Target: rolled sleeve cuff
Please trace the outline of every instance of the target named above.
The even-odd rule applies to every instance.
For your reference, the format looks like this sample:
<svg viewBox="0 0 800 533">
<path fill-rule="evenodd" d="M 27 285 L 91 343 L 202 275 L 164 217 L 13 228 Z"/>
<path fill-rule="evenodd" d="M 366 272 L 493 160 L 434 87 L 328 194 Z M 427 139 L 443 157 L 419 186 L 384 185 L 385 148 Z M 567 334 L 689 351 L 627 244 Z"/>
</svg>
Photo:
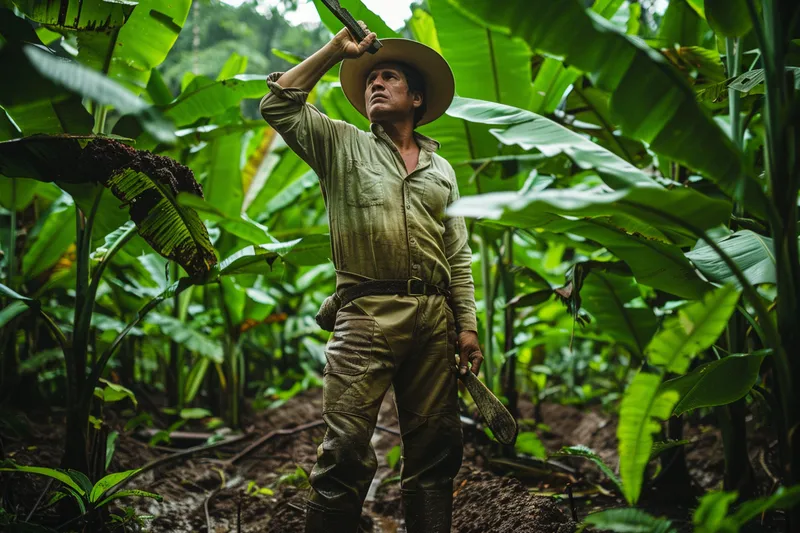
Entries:
<svg viewBox="0 0 800 533">
<path fill-rule="evenodd" d="M 285 72 L 276 72 L 268 75 L 266 82 L 270 92 L 264 97 L 267 98 L 271 94 L 285 100 L 290 100 L 300 104 L 305 104 L 309 94 L 308 92 L 297 88 L 286 88 L 281 86 L 277 81 Z"/>
</svg>

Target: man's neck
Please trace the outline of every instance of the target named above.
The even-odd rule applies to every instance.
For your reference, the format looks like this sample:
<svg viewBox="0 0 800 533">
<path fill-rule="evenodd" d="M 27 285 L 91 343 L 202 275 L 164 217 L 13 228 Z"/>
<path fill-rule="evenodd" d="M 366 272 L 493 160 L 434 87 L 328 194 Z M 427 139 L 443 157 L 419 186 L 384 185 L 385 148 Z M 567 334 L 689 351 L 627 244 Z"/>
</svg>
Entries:
<svg viewBox="0 0 800 533">
<path fill-rule="evenodd" d="M 410 122 L 394 123 L 396 122 L 379 123 L 385 132 L 397 148 L 402 153 L 418 150 L 418 146 L 414 135 L 413 124 Z"/>
</svg>

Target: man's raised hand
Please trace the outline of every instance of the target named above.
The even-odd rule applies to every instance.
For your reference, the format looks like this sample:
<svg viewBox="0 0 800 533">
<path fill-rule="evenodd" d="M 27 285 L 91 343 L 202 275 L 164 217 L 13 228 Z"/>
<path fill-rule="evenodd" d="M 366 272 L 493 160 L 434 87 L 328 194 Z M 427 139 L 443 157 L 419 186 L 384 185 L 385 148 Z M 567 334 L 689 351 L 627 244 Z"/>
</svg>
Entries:
<svg viewBox="0 0 800 533">
<path fill-rule="evenodd" d="M 362 56 L 367 51 L 377 38 L 376 34 L 369 31 L 366 25 L 363 21 L 358 21 L 359 25 L 363 28 L 367 35 L 364 39 L 359 42 L 345 27 L 335 35 L 332 41 L 340 51 L 343 58 L 354 59 Z"/>
</svg>

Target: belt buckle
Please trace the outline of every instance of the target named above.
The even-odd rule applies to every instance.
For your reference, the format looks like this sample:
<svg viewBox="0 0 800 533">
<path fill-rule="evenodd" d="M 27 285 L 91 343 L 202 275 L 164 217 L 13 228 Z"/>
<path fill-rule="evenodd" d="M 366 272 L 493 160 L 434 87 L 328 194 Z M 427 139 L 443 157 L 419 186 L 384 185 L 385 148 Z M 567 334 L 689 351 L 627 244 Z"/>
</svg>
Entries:
<svg viewBox="0 0 800 533">
<path fill-rule="evenodd" d="M 419 278 L 412 278 L 407 281 L 407 296 L 421 296 L 426 294 L 426 287 L 423 281 Z M 412 287 L 412 282 L 421 282 L 422 292 L 413 292 Z"/>
</svg>

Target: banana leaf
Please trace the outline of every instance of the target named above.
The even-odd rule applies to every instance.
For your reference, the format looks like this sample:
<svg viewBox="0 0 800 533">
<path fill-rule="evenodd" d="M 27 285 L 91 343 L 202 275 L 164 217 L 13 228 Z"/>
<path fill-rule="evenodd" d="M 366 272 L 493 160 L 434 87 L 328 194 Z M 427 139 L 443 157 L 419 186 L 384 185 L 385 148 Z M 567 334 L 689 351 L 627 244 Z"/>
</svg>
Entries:
<svg viewBox="0 0 800 533">
<path fill-rule="evenodd" d="M 653 150 L 698 171 L 714 181 L 731 196 L 755 193 L 756 202 L 763 197 L 749 179 L 745 192 L 745 178 L 740 154 L 725 133 L 698 103 L 691 88 L 665 58 L 638 40 L 620 32 L 606 20 L 587 12 L 578 0 L 510 0 L 503 2 L 488 0 L 448 0 L 478 22 L 523 38 L 532 49 L 564 58 L 570 65 L 591 74 L 596 86 L 611 93 L 611 109 L 617 119 L 623 134 L 650 143 Z"/>
<path fill-rule="evenodd" d="M 617 436 L 619 440 L 620 476 L 622 480 L 624 495 L 629 504 L 633 505 L 638 501 L 641 491 L 645 469 L 650 459 L 653 443 L 653 435 L 661 429 L 661 422 L 668 418 L 679 398 L 676 391 L 659 389 L 661 382 L 661 375 L 641 372 L 636 375 L 627 388 L 621 404 Z"/>
<path fill-rule="evenodd" d="M 595 318 L 595 324 L 603 333 L 607 333 L 618 343 L 624 345 L 636 355 L 643 356 L 645 348 L 656 330 L 656 317 L 652 310 L 643 304 L 636 306 L 634 301 L 641 297 L 638 287 L 631 278 L 597 271 L 593 271 L 586 279 L 580 291 L 582 306 Z"/>
<path fill-rule="evenodd" d="M 160 254 L 179 263 L 193 278 L 204 277 L 216 263 L 216 257 L 206 229 L 195 211 L 177 204 L 176 196 L 182 191 L 202 197 L 202 190 L 189 169 L 168 158 L 138 151 L 110 139 L 88 136 L 55 135 L 51 136 L 37 136 L 0 143 L 0 173 L 9 176 L 27 177 L 49 182 L 53 181 L 71 184 L 104 184 L 126 206 L 142 237 Z"/>
<path fill-rule="evenodd" d="M 104 73 L 137 95 L 147 88 L 152 69 L 161 64 L 174 44 L 186 21 L 191 5 L 191 0 L 173 0 L 166 2 L 159 0 L 141 0 L 121 28 L 107 32 L 78 32 L 78 61 L 93 69 Z"/>
<path fill-rule="evenodd" d="M 664 322 L 661 329 L 648 345 L 646 351 L 650 364 L 664 367 L 667 371 L 682 374 L 688 370 L 691 359 L 715 343 L 727 326 L 731 315 L 735 310 L 740 292 L 733 285 L 726 285 L 706 294 L 702 301 L 692 302 L 679 309 L 674 316 L 667 318 Z"/>
<path fill-rule="evenodd" d="M 748 230 L 743 230 L 726 236 L 716 241 L 717 245 L 732 259 L 741 270 L 748 281 L 753 285 L 762 284 L 775 284 L 776 280 L 774 247 L 772 239 Z M 739 282 L 730 269 L 712 248 L 704 242 L 700 242 L 697 247 L 685 255 L 710 281 L 717 283 L 731 283 L 738 287 Z"/>
<path fill-rule="evenodd" d="M 122 27 L 137 2 L 129 0 L 121 1 L 93 0 L 60 0 L 56 2 L 36 0 L 12 0 L 16 7 L 30 19 L 47 27 L 62 30 L 73 30 L 95 32 L 107 32 Z"/>
<path fill-rule="evenodd" d="M 491 129 L 491 133 L 504 144 L 511 145 L 517 144 L 526 150 L 536 148 L 546 156 L 550 157 L 563 153 L 584 169 L 594 169 L 598 171 L 609 186 L 613 188 L 620 188 L 643 184 L 655 184 L 654 180 L 642 171 L 618 156 L 584 137 L 562 126 L 551 120 L 526 110 L 487 101 L 464 98 L 456 98 L 447 112 L 450 116 L 472 122 L 494 125 L 509 126 L 504 129 Z"/>
<path fill-rule="evenodd" d="M 767 354 L 764 350 L 751 354 L 733 354 L 716 361 L 704 364 L 699 366 L 686 375 L 666 381 L 661 386 L 662 390 L 673 390 L 679 392 L 680 398 L 673 411 L 676 416 L 698 408 L 725 405 L 733 402 L 745 396 L 757 382 L 762 361 Z"/>
</svg>

